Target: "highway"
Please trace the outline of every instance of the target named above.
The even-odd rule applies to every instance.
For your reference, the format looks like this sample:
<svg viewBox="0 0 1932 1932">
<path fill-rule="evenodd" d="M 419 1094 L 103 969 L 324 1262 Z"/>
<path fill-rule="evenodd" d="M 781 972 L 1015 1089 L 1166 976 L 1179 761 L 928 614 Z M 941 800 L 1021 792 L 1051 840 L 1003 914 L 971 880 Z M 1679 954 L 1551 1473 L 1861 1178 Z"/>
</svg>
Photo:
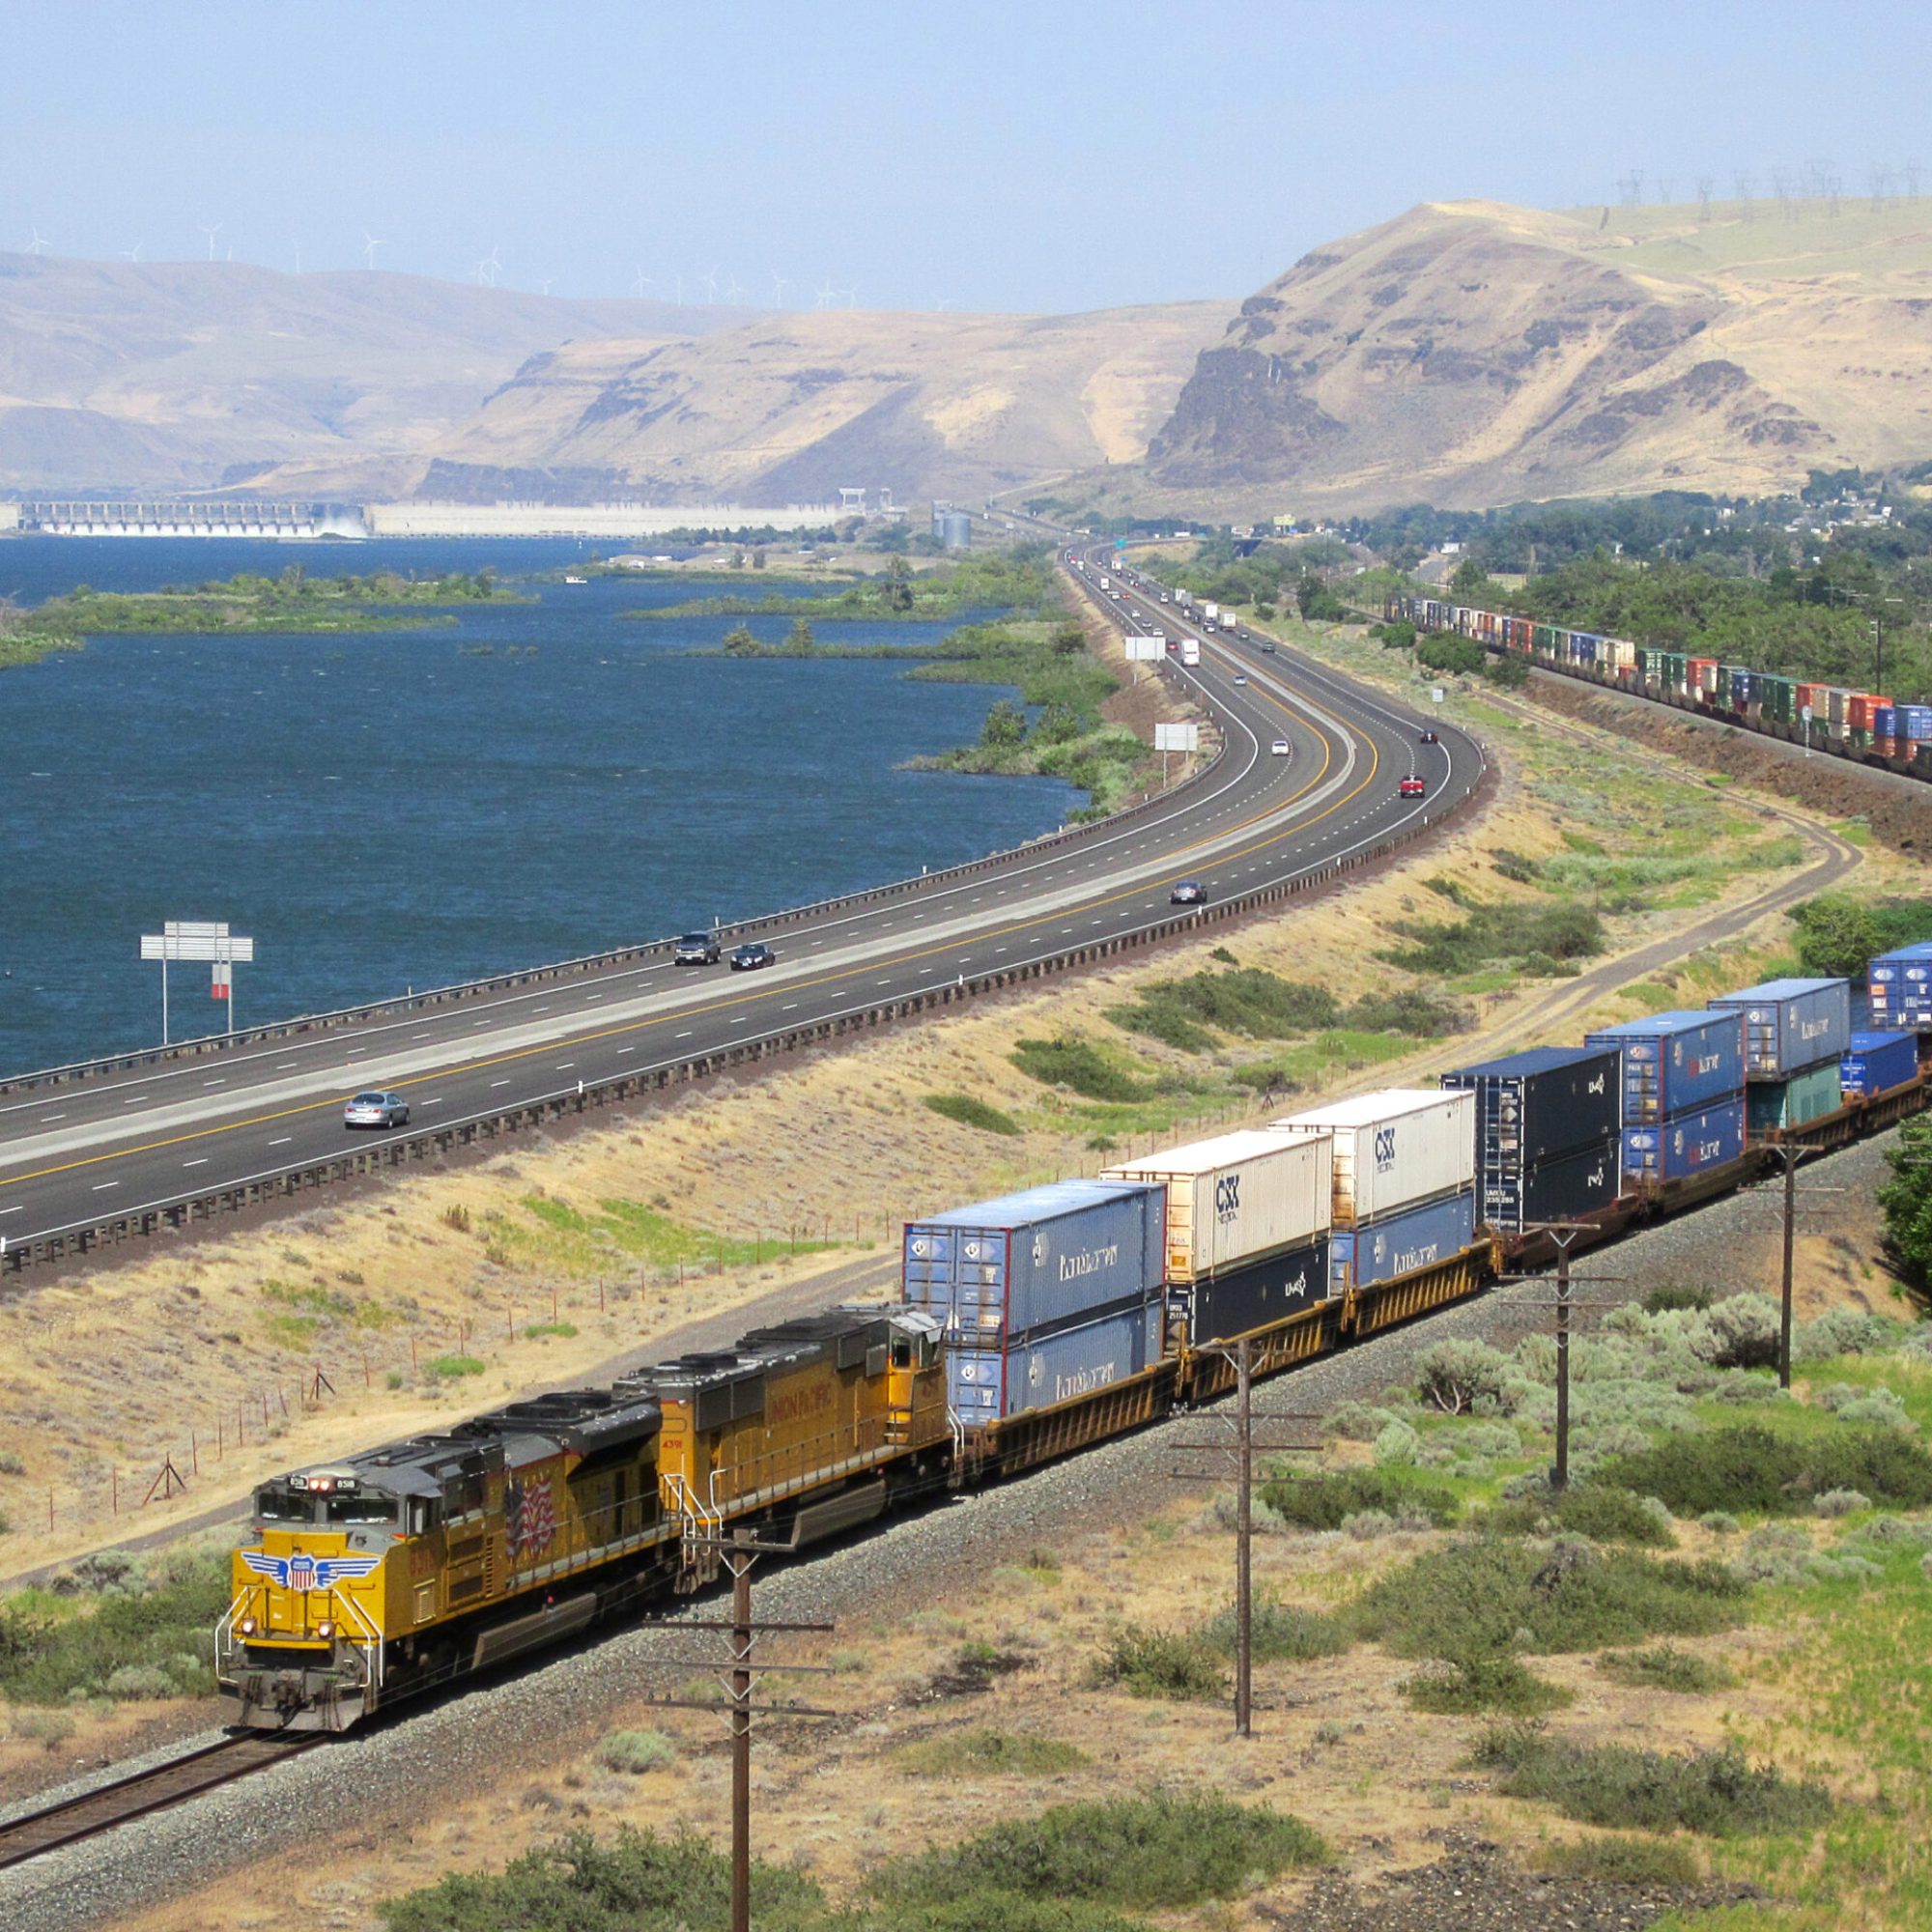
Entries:
<svg viewBox="0 0 1932 1932">
<path fill-rule="evenodd" d="M 734 933 L 770 941 L 778 963 L 755 973 L 673 966 L 664 953 L 422 1010 L 379 1012 L 351 1025 L 150 1064 L 71 1084 L 0 1092 L 0 1255 L 16 1266 L 45 1244 L 122 1217 L 167 1209 L 249 1182 L 269 1183 L 355 1151 L 362 1136 L 344 1129 L 342 1104 L 359 1087 L 390 1088 L 407 1099 L 412 1119 L 389 1137 L 423 1136 L 935 989 L 950 982 L 1026 966 L 1173 921 L 1172 885 L 1197 879 L 1211 902 L 1292 881 L 1370 850 L 1464 797 L 1482 771 L 1479 748 L 1447 727 L 1436 746 L 1417 743 L 1424 722 L 1283 647 L 1271 656 L 1248 634 L 1204 636 L 1148 589 L 1099 594 L 1096 578 L 1112 561 L 1093 547 L 1078 587 L 1124 629 L 1204 638 L 1198 670 L 1169 661 L 1161 674 L 1190 684 L 1224 734 L 1225 754 L 1206 775 L 1143 810 L 1044 849 L 1023 849 L 986 867 L 919 883 L 900 893 Z M 1425 798 L 1399 798 L 1398 780 L 1413 770 L 1429 781 Z"/>
</svg>

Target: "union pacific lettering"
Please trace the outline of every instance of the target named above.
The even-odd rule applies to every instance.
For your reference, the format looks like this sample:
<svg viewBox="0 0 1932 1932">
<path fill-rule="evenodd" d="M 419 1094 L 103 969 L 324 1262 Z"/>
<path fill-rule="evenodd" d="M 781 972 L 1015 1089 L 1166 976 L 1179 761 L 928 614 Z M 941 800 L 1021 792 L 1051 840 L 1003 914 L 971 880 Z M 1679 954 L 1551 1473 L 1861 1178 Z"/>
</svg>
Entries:
<svg viewBox="0 0 1932 1932">
<path fill-rule="evenodd" d="M 1059 1256 L 1058 1261 L 1058 1279 L 1064 1282 L 1078 1279 L 1118 1265 L 1121 1252 L 1119 1242 L 1105 1246 Z"/>
<path fill-rule="evenodd" d="M 768 1426 L 802 1420 L 820 1414 L 832 1407 L 834 1397 L 830 1381 L 815 1380 L 810 1388 L 796 1389 L 767 1398 L 763 1419 Z"/>
</svg>

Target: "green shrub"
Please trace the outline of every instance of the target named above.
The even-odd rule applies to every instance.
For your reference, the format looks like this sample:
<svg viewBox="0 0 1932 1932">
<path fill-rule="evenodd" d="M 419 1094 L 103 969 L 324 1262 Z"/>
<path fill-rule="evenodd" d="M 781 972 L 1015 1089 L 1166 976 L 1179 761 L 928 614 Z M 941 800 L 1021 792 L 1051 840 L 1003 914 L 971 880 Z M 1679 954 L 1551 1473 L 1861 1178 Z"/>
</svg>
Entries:
<svg viewBox="0 0 1932 1932">
<path fill-rule="evenodd" d="M 1212 1049 L 1214 1038 L 1170 1000 L 1149 995 L 1136 1006 L 1109 1008 L 1105 1016 L 1124 1029 L 1154 1039 L 1181 1051 L 1198 1054 Z"/>
<path fill-rule="evenodd" d="M 536 1340 L 551 1338 L 568 1339 L 576 1337 L 579 1331 L 575 1324 L 566 1321 L 558 1321 L 527 1324 L 524 1332 L 526 1339 Z"/>
<path fill-rule="evenodd" d="M 144 1574 L 120 1552 L 101 1552 L 117 1562 L 74 1566 L 76 1580 L 92 1571 L 102 1594 L 72 1614 L 52 1614 L 19 1600 L 0 1604 L 0 1693 L 15 1704 L 57 1705 L 75 1691 L 107 1685 L 111 1694 L 143 1697 L 196 1693 L 213 1688 L 206 1662 L 208 1634 L 230 1603 L 229 1557 L 225 1549 L 173 1550 L 156 1562 L 153 1575 Z M 117 1690 L 110 1682 L 121 1672 L 131 1672 Z"/>
<path fill-rule="evenodd" d="M 1338 1530 L 1349 1517 L 1378 1510 L 1392 1517 L 1404 1512 L 1422 1516 L 1438 1526 L 1453 1520 L 1460 1505 L 1456 1493 L 1445 1486 L 1407 1477 L 1378 1466 L 1302 1478 L 1278 1475 L 1262 1486 L 1259 1497 L 1290 1524 L 1305 1529 Z"/>
<path fill-rule="evenodd" d="M 1264 1596 L 1252 1603 L 1250 1622 L 1251 1658 L 1257 1662 L 1305 1662 L 1341 1654 L 1350 1648 L 1353 1638 L 1346 1623 L 1335 1616 Z M 1233 1605 L 1214 1616 L 1199 1633 L 1201 1642 L 1217 1655 L 1233 1658 L 1236 1649 L 1236 1622 Z"/>
<path fill-rule="evenodd" d="M 533 1932 L 540 1927 L 561 1932 L 724 1932 L 730 1918 L 730 1861 L 692 1833 L 669 1837 L 624 1825 L 611 1845 L 601 1845 L 586 1832 L 571 1833 L 560 1842 L 532 1849 L 496 1875 L 447 1872 L 438 1883 L 378 1905 L 377 1912 L 387 1932 Z M 807 1922 L 823 1901 L 817 1888 L 799 1875 L 754 1861 L 751 1876 L 753 1923 Z"/>
<path fill-rule="evenodd" d="M 468 1354 L 450 1353 L 436 1357 L 426 1365 L 425 1373 L 432 1378 L 459 1378 L 483 1374 L 486 1366 L 481 1359 Z"/>
<path fill-rule="evenodd" d="M 1358 1634 L 1403 1656 L 1458 1661 L 1518 1647 L 1544 1653 L 1573 1652 L 1662 1634 L 1699 1634 L 1733 1626 L 1743 1618 L 1746 1586 L 1726 1565 L 1662 1560 L 1632 1549 L 1560 1541 L 1549 1548 L 1502 1538 L 1479 1538 L 1424 1553 L 1376 1578 L 1358 1601 L 1352 1615 Z"/>
<path fill-rule="evenodd" d="M 1019 1136 L 1022 1132 L 1020 1124 L 1005 1112 L 975 1096 L 956 1094 L 926 1094 L 923 1098 L 924 1103 L 932 1112 L 955 1122 L 1006 1137 Z"/>
<path fill-rule="evenodd" d="M 1008 1776 L 1039 1776 L 1059 1775 L 1083 1768 L 1092 1761 L 1087 1753 L 1071 1744 L 1032 1735 L 982 1728 L 924 1741 L 897 1752 L 895 1761 L 917 1775 L 949 1778 L 969 1773 Z"/>
<path fill-rule="evenodd" d="M 1108 1633 L 1092 1672 L 1094 1684 L 1114 1687 L 1143 1698 L 1211 1699 L 1223 1695 L 1227 1687 L 1226 1676 L 1212 1652 L 1200 1637 L 1127 1622 Z"/>
<path fill-rule="evenodd" d="M 1429 1713 L 1450 1715 L 1492 1713 L 1524 1716 L 1570 1704 L 1575 1693 L 1537 1675 L 1508 1652 L 1480 1651 L 1445 1662 L 1439 1670 L 1410 1679 L 1401 1687 L 1413 1706 Z"/>
<path fill-rule="evenodd" d="M 1403 991 L 1364 996 L 1347 1010 L 1342 1023 L 1350 1029 L 1365 1032 L 1397 1034 L 1414 1038 L 1432 1038 L 1455 1033 L 1466 1025 L 1466 1016 L 1459 1009 L 1416 988 Z"/>
<path fill-rule="evenodd" d="M 1932 1503 L 1932 1459 L 1918 1442 L 1894 1429 L 1840 1426 L 1804 1438 L 1781 1435 L 1758 1427 L 1739 1427 L 1682 1437 L 1609 1461 L 1599 1473 L 1600 1481 L 1658 1496 L 1680 1518 L 1712 1511 L 1787 1514 L 1809 1507 L 1812 1497 L 1833 1490 L 1855 1490 L 1878 1502 L 1917 1507 Z"/>
<path fill-rule="evenodd" d="M 598 1760 L 606 1769 L 634 1776 L 640 1776 L 669 1765 L 677 1756 L 677 1747 L 673 1740 L 660 1731 L 648 1730 L 621 1730 L 607 1734 L 598 1747 Z"/>
<path fill-rule="evenodd" d="M 1659 1286 L 1644 1296 L 1641 1305 L 1645 1313 L 1654 1314 L 1681 1311 L 1702 1311 L 1710 1308 L 1714 1299 L 1713 1291 L 1707 1287 L 1678 1284 Z"/>
<path fill-rule="evenodd" d="M 1539 1859 L 1539 1868 L 1552 1877 L 1588 1882 L 1616 1884 L 1638 1888 L 1689 1888 L 1701 1882 L 1702 1866 L 1689 1847 L 1670 1839 L 1611 1835 L 1548 1846 Z"/>
<path fill-rule="evenodd" d="M 1117 1103 L 1131 1103 L 1151 1098 L 1154 1091 L 1150 1084 L 1135 1079 L 1093 1042 L 1067 1035 L 1051 1039 L 1020 1039 L 1010 1059 L 1022 1072 L 1049 1086 L 1065 1087 L 1088 1099 Z"/>
<path fill-rule="evenodd" d="M 1503 1774 L 1498 1787 L 1505 1795 L 1550 1804 L 1568 1817 L 1596 1826 L 1662 1832 L 1684 1829 L 1714 1836 L 1755 1835 L 1813 1828 L 1831 1814 L 1831 1800 L 1822 1785 L 1788 1781 L 1775 1766 L 1751 1764 L 1735 1748 L 1680 1757 L 1618 1745 L 1584 1746 L 1550 1738 L 1533 1721 L 1492 1728 L 1476 1744 L 1475 1760 Z"/>
<path fill-rule="evenodd" d="M 1571 1487 L 1563 1492 L 1525 1497 L 1494 1507 L 1477 1519 L 1478 1528 L 1509 1535 L 1534 1535 L 1546 1521 L 1566 1532 L 1598 1542 L 1622 1543 L 1656 1548 L 1673 1547 L 1675 1540 L 1667 1520 L 1632 1492 L 1592 1482 Z"/>
<path fill-rule="evenodd" d="M 1605 1653 L 1597 1660 L 1597 1667 L 1612 1680 L 1632 1688 L 1667 1690 L 1687 1694 L 1700 1694 L 1727 1688 L 1735 1681 L 1733 1673 L 1723 1663 L 1707 1661 L 1669 1645 L 1660 1645 L 1637 1651 Z"/>
<path fill-rule="evenodd" d="M 976 1892 L 1062 1901 L 1091 1901 L 1157 1910 L 1182 1908 L 1207 1899 L 1236 1896 L 1261 1878 L 1325 1860 L 1328 1848 L 1317 1833 L 1292 1816 L 1239 1804 L 1217 1795 L 1186 1796 L 1158 1791 L 1146 1796 L 1052 1807 L 1036 1817 L 999 1824 L 953 1847 L 938 1848 L 895 1861 L 871 1879 L 870 1889 L 894 1908 L 942 1904 Z M 975 1924 L 1005 1927 L 1016 1921 L 988 1909 Z"/>
<path fill-rule="evenodd" d="M 1478 1340 L 1450 1340 L 1431 1346 L 1420 1352 L 1415 1361 L 1417 1394 L 1426 1402 L 1449 1414 L 1474 1411 L 1480 1402 L 1492 1408 L 1505 1406 L 1512 1383 L 1520 1373 L 1510 1356 Z"/>
</svg>

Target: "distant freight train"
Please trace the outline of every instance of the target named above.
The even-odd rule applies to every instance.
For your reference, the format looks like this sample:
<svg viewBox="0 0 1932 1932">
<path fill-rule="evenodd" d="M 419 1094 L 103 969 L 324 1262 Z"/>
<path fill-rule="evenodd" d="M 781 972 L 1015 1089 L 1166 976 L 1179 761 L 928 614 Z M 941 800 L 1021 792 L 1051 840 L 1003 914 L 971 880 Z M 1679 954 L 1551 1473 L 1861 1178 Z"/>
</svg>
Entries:
<svg viewBox="0 0 1932 1932">
<path fill-rule="evenodd" d="M 1923 780 L 1932 780 L 1932 705 L 1895 703 L 1891 697 L 1723 664 L 1712 658 L 1673 651 L 1421 596 L 1398 596 L 1385 603 L 1385 617 L 1407 620 L 1423 632 L 1454 632 L 1498 653 L 1520 655 L 1554 671 L 1629 692 L 1766 735 Z"/>
<path fill-rule="evenodd" d="M 227 1716 L 251 1728 L 339 1731 L 395 1701 L 701 1585 L 716 1573 L 720 1533 L 740 1526 L 793 1548 L 858 1526 L 923 1493 L 1023 1470 L 1224 1394 L 1236 1380 L 1229 1344 L 1246 1341 L 1252 1373 L 1264 1377 L 1482 1290 L 1506 1267 L 1548 1259 L 1547 1222 L 1585 1223 L 1602 1239 L 1760 1179 L 1779 1143 L 1831 1148 L 1920 1110 L 1932 1092 L 1932 1000 L 1920 948 L 1873 963 L 1916 1030 L 1850 1035 L 1846 981 L 1776 981 L 1711 1004 L 1606 1029 L 1577 1049 L 1537 1049 L 1445 1075 L 1443 1088 L 1370 1094 L 1274 1122 L 908 1225 L 896 1303 L 832 1309 L 746 1334 L 732 1349 L 673 1359 L 604 1387 L 553 1393 L 262 1485 L 214 1643 Z"/>
</svg>

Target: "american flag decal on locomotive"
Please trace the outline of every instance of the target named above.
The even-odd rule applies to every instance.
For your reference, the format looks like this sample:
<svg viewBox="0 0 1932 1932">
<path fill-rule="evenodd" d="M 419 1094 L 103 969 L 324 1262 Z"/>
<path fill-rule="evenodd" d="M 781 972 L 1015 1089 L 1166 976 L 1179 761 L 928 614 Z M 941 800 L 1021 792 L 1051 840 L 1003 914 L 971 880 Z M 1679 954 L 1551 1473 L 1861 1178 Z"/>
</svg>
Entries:
<svg viewBox="0 0 1932 1932">
<path fill-rule="evenodd" d="M 284 1558 L 253 1549 L 239 1552 L 243 1563 L 252 1571 L 284 1588 L 299 1591 L 330 1588 L 334 1583 L 360 1578 L 375 1570 L 383 1560 L 380 1555 L 344 1555 L 321 1558 L 302 1551 Z"/>
<path fill-rule="evenodd" d="M 504 1517 L 508 1555 L 512 1563 L 523 1557 L 536 1556 L 548 1548 L 554 1535 L 555 1521 L 551 1476 L 527 1480 L 512 1475 L 505 1489 Z"/>
</svg>

